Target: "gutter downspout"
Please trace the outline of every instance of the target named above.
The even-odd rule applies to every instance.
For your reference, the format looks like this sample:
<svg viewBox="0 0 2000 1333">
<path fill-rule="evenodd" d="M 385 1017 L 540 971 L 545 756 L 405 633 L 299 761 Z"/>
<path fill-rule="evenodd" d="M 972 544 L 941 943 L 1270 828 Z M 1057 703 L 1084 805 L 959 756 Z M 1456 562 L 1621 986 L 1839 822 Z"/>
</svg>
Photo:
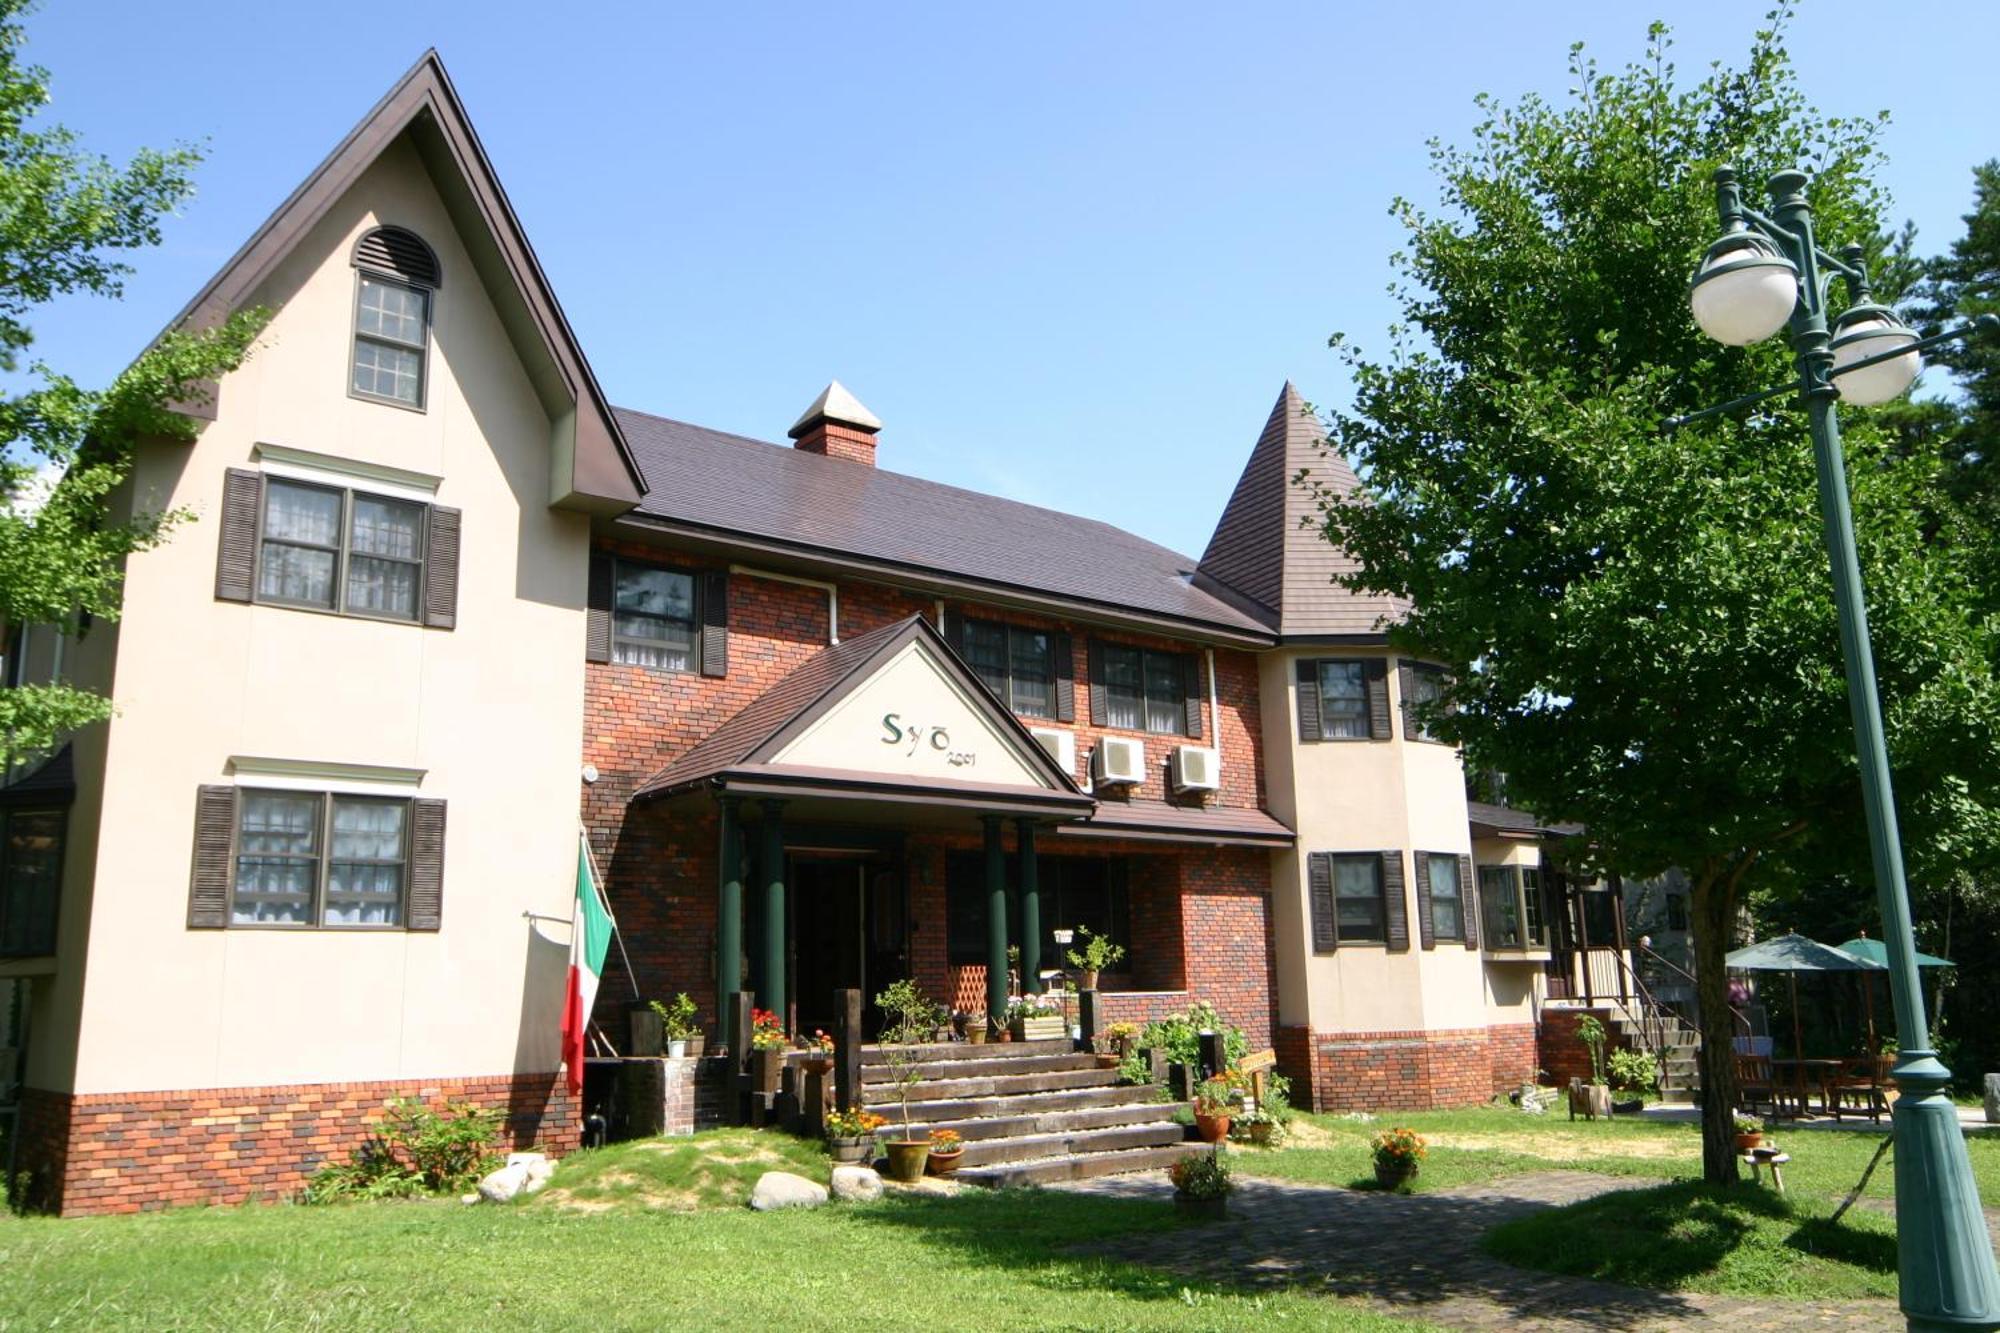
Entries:
<svg viewBox="0 0 2000 1333">
<path fill-rule="evenodd" d="M 828 581 L 818 580 L 741 565 L 733 564 L 728 568 L 731 575 L 739 575 L 819 589 L 827 594 L 829 622 L 829 645 L 836 645 L 840 642 L 838 623 L 838 598 L 837 585 Z"/>
<path fill-rule="evenodd" d="M 1216 770 L 1219 790 L 1222 768 L 1221 728 L 1215 666 L 1214 649 L 1204 649 L 1209 687 L 1209 706 L 1214 743 L 1217 759 Z"/>
</svg>

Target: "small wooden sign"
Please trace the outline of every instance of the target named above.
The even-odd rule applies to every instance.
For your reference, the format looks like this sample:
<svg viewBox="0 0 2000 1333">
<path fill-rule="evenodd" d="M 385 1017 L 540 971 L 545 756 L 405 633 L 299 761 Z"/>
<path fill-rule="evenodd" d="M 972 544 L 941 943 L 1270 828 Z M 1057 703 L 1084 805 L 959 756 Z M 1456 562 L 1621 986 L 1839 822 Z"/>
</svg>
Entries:
<svg viewBox="0 0 2000 1333">
<path fill-rule="evenodd" d="M 1276 1063 L 1275 1050 L 1268 1049 L 1245 1056 L 1239 1063 L 1238 1068 L 1243 1073 L 1252 1073 L 1273 1068 Z"/>
</svg>

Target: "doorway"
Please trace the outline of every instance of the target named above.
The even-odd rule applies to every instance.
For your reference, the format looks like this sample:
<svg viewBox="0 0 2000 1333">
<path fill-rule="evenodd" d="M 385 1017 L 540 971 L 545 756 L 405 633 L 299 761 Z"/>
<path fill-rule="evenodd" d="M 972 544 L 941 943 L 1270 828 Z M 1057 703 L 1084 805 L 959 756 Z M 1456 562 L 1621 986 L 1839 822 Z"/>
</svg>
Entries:
<svg viewBox="0 0 2000 1333">
<path fill-rule="evenodd" d="M 794 851 L 787 857 L 789 993 L 794 1031 L 808 1036 L 816 1029 L 834 1032 L 839 1019 L 833 1004 L 836 989 L 852 988 L 862 991 L 864 1035 L 873 1038 L 880 1023 L 871 996 L 907 973 L 905 892 L 901 865 L 878 854 Z"/>
</svg>

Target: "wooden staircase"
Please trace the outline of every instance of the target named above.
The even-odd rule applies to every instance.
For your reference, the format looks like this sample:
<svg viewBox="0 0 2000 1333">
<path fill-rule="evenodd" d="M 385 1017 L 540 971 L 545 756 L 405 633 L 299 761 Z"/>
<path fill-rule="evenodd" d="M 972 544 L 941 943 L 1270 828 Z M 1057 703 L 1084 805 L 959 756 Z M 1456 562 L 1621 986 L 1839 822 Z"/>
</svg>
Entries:
<svg viewBox="0 0 2000 1333">
<path fill-rule="evenodd" d="M 1103 1069 L 1066 1039 L 989 1044 L 951 1043 L 895 1048 L 913 1058 L 921 1081 L 909 1090 L 909 1123 L 915 1133 L 949 1129 L 962 1136 L 965 1152 L 954 1179 L 991 1186 L 1057 1182 L 1164 1167 L 1205 1146 L 1187 1141 L 1185 1128 L 1170 1117 L 1184 1104 L 1165 1101 L 1158 1086 L 1120 1084 L 1117 1069 Z M 901 1130 L 904 1114 L 894 1070 L 878 1044 L 861 1048 L 861 1104 L 891 1121 L 884 1134 Z"/>
</svg>

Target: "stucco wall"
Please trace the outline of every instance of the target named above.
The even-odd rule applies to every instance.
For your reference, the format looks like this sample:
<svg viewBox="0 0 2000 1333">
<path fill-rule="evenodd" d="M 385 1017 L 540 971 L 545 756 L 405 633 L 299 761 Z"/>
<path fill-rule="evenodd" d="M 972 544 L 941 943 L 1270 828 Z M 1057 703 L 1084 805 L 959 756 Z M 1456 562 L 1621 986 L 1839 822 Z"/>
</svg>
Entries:
<svg viewBox="0 0 2000 1333">
<path fill-rule="evenodd" d="M 524 910 L 567 917 L 573 889 L 582 686 L 586 519 L 548 509 L 548 420 L 421 163 L 398 145 L 366 172 L 253 298 L 276 312 L 256 354 L 221 384 L 218 416 L 191 446 L 155 446 L 143 455 L 133 486 L 139 507 L 187 506 L 197 517 L 162 548 L 132 558 L 115 662 L 118 715 L 105 734 L 102 838 L 72 840 L 72 890 L 83 876 L 94 886 L 74 1079 L 64 1078 L 59 1053 L 37 1049 L 38 1082 L 82 1093 L 499 1074 L 554 1069 L 568 929 L 524 920 Z M 228 780 L 231 755 L 423 769 L 418 794 L 448 801 L 442 931 L 435 933 L 188 929 L 185 925 L 196 787 Z M 437 476 L 436 502 L 463 511 L 456 630 L 447 631 L 215 600 L 218 513 L 225 468 L 255 465 L 261 443 Z M 349 254 L 362 232 L 383 222 L 410 227 L 437 249 L 444 277 L 434 302 L 427 411 L 350 399 L 346 391 L 356 281 Z M 80 969 L 77 903 L 65 902 L 64 969 Z"/>
</svg>

